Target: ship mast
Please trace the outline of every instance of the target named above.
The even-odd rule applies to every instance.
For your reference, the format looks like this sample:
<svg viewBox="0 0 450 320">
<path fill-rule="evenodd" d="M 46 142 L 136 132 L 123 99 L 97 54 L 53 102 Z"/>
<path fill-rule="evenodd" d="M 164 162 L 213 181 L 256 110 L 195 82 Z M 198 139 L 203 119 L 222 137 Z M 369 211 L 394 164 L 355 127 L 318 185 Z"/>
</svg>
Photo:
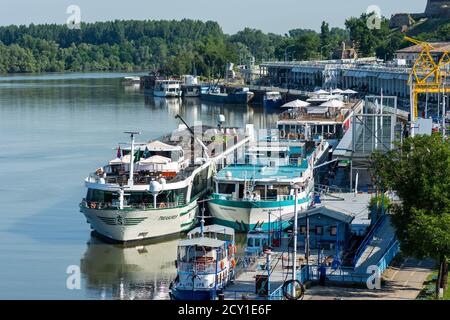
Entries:
<svg viewBox="0 0 450 320">
<path fill-rule="evenodd" d="M 123 133 L 128 134 L 130 135 L 131 143 L 130 162 L 128 186 L 132 186 L 134 183 L 134 151 L 135 135 L 137 135 L 141 134 L 140 132 L 130 131 L 126 132 Z"/>
</svg>

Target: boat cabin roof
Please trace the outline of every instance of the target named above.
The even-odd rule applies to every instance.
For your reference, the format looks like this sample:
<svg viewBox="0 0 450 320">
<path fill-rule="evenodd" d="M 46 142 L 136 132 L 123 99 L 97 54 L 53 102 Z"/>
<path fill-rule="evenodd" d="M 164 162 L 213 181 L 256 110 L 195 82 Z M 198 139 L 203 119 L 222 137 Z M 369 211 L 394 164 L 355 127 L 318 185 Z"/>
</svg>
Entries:
<svg viewBox="0 0 450 320">
<path fill-rule="evenodd" d="M 229 235 L 234 237 L 235 233 L 234 229 L 225 226 L 217 225 L 211 225 L 207 226 L 203 226 L 203 232 L 206 233 L 213 233 Z M 188 235 L 188 237 L 192 236 L 196 234 L 201 234 L 201 227 L 197 227 L 189 232 L 187 235 Z"/>
<path fill-rule="evenodd" d="M 292 165 L 272 167 L 261 165 L 231 165 L 225 168 L 218 173 L 216 179 L 224 181 L 242 181 L 251 179 L 254 180 L 283 180 L 290 181 L 293 179 L 300 178 L 303 172 L 307 171 L 308 165 L 307 159 L 299 166 Z"/>
<path fill-rule="evenodd" d="M 180 241 L 178 245 L 180 247 L 203 246 L 202 247 L 218 248 L 222 247 L 224 244 L 226 242 L 218 239 L 215 239 L 203 237 L 204 238 L 196 238 L 184 240 Z"/>
</svg>

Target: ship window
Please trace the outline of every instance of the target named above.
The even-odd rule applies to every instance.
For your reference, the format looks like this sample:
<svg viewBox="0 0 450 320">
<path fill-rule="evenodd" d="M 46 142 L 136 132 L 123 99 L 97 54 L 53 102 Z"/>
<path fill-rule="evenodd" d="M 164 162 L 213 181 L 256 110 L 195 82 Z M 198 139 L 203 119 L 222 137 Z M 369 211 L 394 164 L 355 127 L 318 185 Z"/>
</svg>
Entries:
<svg viewBox="0 0 450 320">
<path fill-rule="evenodd" d="M 259 238 L 255 238 L 254 241 L 255 247 L 260 247 L 261 246 L 261 242 Z"/>
<path fill-rule="evenodd" d="M 235 190 L 235 186 L 234 184 L 222 183 L 220 184 L 219 185 L 219 193 L 222 194 L 232 194 Z"/>
<path fill-rule="evenodd" d="M 247 246 L 249 247 L 253 247 L 253 238 L 249 238 L 247 242 Z"/>
</svg>

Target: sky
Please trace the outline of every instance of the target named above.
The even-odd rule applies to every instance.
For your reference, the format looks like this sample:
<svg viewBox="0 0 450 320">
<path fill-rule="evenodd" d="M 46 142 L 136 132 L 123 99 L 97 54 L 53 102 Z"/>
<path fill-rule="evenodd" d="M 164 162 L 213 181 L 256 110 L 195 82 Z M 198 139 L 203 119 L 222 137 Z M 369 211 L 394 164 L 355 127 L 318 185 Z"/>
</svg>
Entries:
<svg viewBox="0 0 450 320">
<path fill-rule="evenodd" d="M 299 28 L 305 28 L 319 30 L 322 20 L 329 22 L 332 27 L 344 27 L 345 19 L 351 16 L 357 16 L 366 11 L 369 6 L 376 5 L 380 8 L 382 15 L 388 17 L 395 13 L 409 12 L 414 13 L 424 12 L 427 0 L 311 0 L 215 0 L 0 0 L 0 25 L 40 23 L 65 23 L 70 15 L 66 11 L 69 5 L 78 5 L 81 11 L 81 20 L 85 22 L 103 21 L 119 19 L 135 19 L 139 20 L 150 19 L 181 19 L 185 18 L 218 21 L 225 33 L 231 34 L 248 27 L 259 29 L 268 32 L 283 34 L 292 29 Z"/>
</svg>

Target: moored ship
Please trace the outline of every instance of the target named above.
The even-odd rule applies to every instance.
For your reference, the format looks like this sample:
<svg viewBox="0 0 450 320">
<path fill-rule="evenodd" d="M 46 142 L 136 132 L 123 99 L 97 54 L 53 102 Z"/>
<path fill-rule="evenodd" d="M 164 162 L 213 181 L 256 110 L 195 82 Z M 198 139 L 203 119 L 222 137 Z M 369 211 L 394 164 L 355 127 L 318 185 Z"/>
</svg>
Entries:
<svg viewBox="0 0 450 320">
<path fill-rule="evenodd" d="M 136 144 L 134 140 L 136 132 L 128 132 L 131 137 L 131 145 L 118 150 L 116 159 L 112 160 L 85 179 L 85 184 L 88 190 L 86 198 L 80 203 L 80 210 L 86 217 L 88 222 L 97 234 L 112 240 L 122 242 L 154 238 L 186 231 L 193 227 L 198 209 L 197 200 L 211 190 L 214 171 L 223 158 L 231 154 L 248 141 L 245 130 L 233 128 L 219 129 L 209 127 L 191 128 L 184 125 L 171 134 L 145 144 Z M 235 141 L 233 145 L 224 144 L 222 140 Z"/>
<path fill-rule="evenodd" d="M 221 170 L 215 177 L 215 190 L 208 204 L 211 213 L 214 217 L 216 222 L 243 232 L 256 229 L 268 231 L 275 225 L 282 227 L 288 227 L 296 206 L 298 210 L 304 210 L 310 207 L 313 201 L 314 193 L 314 166 L 325 160 L 328 153 L 328 143 L 321 139 L 317 141 L 276 141 L 275 145 L 265 143 L 248 147 L 244 163 L 231 165 Z"/>
</svg>

